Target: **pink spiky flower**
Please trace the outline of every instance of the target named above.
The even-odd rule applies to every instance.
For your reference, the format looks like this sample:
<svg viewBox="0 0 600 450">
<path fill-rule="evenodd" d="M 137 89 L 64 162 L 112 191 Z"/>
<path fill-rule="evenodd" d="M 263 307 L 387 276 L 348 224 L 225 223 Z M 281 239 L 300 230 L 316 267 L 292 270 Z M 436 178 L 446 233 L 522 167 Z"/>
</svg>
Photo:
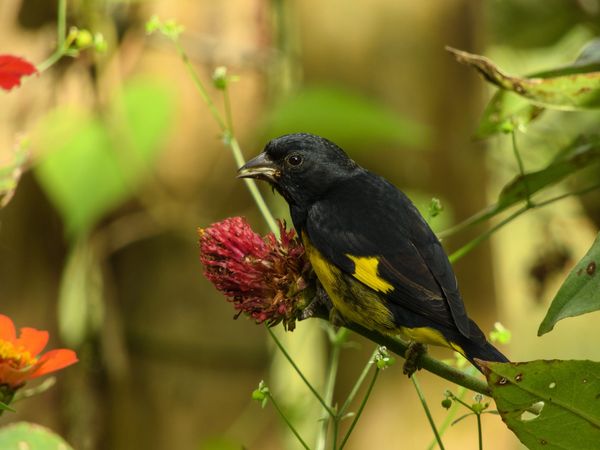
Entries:
<svg viewBox="0 0 600 450">
<path fill-rule="evenodd" d="M 245 219 L 241 217 L 233 217 L 213 224 L 207 228 L 198 230 L 200 239 L 200 258 L 204 268 L 204 274 L 227 298 L 238 312 L 236 319 L 243 311 L 259 323 L 266 322 L 270 327 L 281 322 L 287 330 L 293 330 L 302 310 L 310 299 L 306 298 L 312 275 L 312 270 L 302 244 L 293 230 L 286 230 L 285 222 L 279 220 L 280 240 L 271 232 L 263 237 L 253 231 Z"/>
</svg>

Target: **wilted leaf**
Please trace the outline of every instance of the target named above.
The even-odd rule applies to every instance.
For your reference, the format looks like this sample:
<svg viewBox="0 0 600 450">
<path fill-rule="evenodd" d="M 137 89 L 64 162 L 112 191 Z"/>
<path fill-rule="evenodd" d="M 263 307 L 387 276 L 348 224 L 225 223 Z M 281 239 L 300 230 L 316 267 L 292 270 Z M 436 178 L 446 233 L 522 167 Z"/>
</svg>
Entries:
<svg viewBox="0 0 600 450">
<path fill-rule="evenodd" d="M 571 73 L 546 77 L 520 77 L 507 74 L 489 59 L 482 56 L 450 48 L 447 49 L 455 55 L 457 61 L 471 66 L 480 72 L 487 81 L 505 90 L 514 92 L 541 106 L 566 110 L 600 108 L 600 70 L 580 73 Z"/>
<path fill-rule="evenodd" d="M 346 148 L 351 148 L 366 144 L 389 143 L 417 146 L 424 144 L 428 137 L 428 130 L 423 126 L 400 116 L 374 101 L 357 93 L 339 88 L 321 87 L 309 87 L 301 90 L 284 100 L 272 109 L 265 123 L 266 134 L 270 137 L 296 132 L 308 132 L 324 136 Z"/>
<path fill-rule="evenodd" d="M 24 59 L 23 58 L 11 55 L 0 55 L 0 88 L 9 91 L 14 87 L 20 86 L 21 80 L 22 77 L 34 74 L 37 70 L 34 65 Z"/>
<path fill-rule="evenodd" d="M 0 449 L 5 450 L 73 450 L 71 446 L 65 442 L 62 438 L 50 430 L 46 428 L 36 424 L 25 422 L 19 422 L 5 426 L 0 429 Z"/>
<path fill-rule="evenodd" d="M 500 132 L 506 132 L 529 123 L 539 116 L 544 110 L 544 108 L 533 104 L 528 100 L 510 91 L 502 90 L 498 90 L 494 95 L 485 108 L 474 137 L 478 139 L 483 139 Z"/>
<path fill-rule="evenodd" d="M 571 272 L 561 287 L 553 300 L 549 309 L 538 330 L 538 337 L 552 330 L 557 322 L 562 319 L 600 310 L 600 233 L 592 246 Z"/>
<path fill-rule="evenodd" d="M 62 215 L 69 232 L 75 235 L 85 234 L 102 216 L 132 195 L 154 162 L 161 142 L 170 124 L 173 111 L 170 92 L 161 85 L 140 81 L 127 85 L 122 95 L 114 100 L 110 113 L 101 118 L 87 115 L 82 111 L 60 109 L 45 118 L 38 137 L 38 146 L 43 146 L 47 153 L 37 166 L 35 171 L 42 185 Z"/>
<path fill-rule="evenodd" d="M 534 120 L 543 112 L 544 108 L 517 94 L 507 90 L 499 89 L 486 106 L 474 137 L 482 139 L 497 133 L 507 131 L 514 127 L 523 126 Z M 531 74 L 526 78 L 548 78 L 600 71 L 600 39 L 594 39 L 585 45 L 580 54 L 573 63 L 556 69 Z"/>
<path fill-rule="evenodd" d="M 499 412 L 506 425 L 514 432 L 524 445 L 531 449 L 560 450 L 570 449 L 577 450 L 598 448 L 600 441 L 600 363 L 589 361 L 534 361 L 522 363 L 502 363 L 480 362 L 486 369 L 486 376 Z"/>
</svg>

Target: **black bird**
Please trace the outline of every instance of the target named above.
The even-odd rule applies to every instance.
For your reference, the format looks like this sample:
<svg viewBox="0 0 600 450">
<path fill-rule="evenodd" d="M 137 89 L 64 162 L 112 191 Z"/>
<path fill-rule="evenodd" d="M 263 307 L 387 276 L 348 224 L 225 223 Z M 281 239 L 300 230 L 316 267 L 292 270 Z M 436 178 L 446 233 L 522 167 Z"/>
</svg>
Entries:
<svg viewBox="0 0 600 450">
<path fill-rule="evenodd" d="M 479 327 L 467 316 L 452 267 L 438 239 L 416 208 L 406 195 L 385 179 L 364 169 L 346 155 L 342 149 L 327 139 L 306 132 L 281 136 L 269 142 L 262 153 L 240 168 L 238 176 L 267 180 L 287 200 L 294 226 L 301 237 L 316 275 L 330 298 L 336 311 L 346 320 L 355 322 L 369 329 L 392 335 L 399 334 L 418 343 L 446 346 L 459 352 L 474 364 L 474 358 L 489 361 L 507 362 L 507 358 L 488 342 Z"/>
</svg>

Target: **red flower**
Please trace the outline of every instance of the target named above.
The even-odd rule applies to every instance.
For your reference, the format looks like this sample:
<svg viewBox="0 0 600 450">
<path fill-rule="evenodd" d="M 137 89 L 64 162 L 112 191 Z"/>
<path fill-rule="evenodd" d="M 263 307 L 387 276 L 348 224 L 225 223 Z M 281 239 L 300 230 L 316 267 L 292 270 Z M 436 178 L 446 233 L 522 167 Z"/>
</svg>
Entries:
<svg viewBox="0 0 600 450">
<path fill-rule="evenodd" d="M 22 58 L 11 55 L 0 55 L 0 88 L 10 91 L 14 86 L 20 86 L 21 78 L 38 72 L 34 65 Z"/>
<path fill-rule="evenodd" d="M 48 341 L 49 336 L 48 332 L 27 327 L 21 328 L 18 339 L 13 321 L 7 316 L 0 314 L 0 385 L 7 385 L 13 389 L 19 388 L 27 381 L 64 368 L 78 361 L 77 357 L 74 351 L 67 349 L 56 349 L 39 356 L 40 352 L 44 349 Z"/>
<path fill-rule="evenodd" d="M 244 218 L 234 217 L 216 223 L 205 229 L 199 229 L 200 243 L 200 259 L 205 268 L 204 274 L 233 304 L 238 313 L 244 312 L 260 323 L 265 322 L 270 326 L 283 322 L 285 329 L 294 330 L 295 323 L 307 301 L 305 291 L 309 284 L 312 272 L 302 244 L 293 230 L 286 231 L 284 222 L 279 221 L 281 240 L 277 239 L 272 232 L 263 237 L 254 232 Z"/>
</svg>

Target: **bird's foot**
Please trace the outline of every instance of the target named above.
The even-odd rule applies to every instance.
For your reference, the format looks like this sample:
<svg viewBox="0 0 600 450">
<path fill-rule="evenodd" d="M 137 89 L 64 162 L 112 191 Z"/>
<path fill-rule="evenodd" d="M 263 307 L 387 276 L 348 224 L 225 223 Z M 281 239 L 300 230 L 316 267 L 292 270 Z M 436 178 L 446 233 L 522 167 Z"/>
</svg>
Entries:
<svg viewBox="0 0 600 450">
<path fill-rule="evenodd" d="M 407 375 L 410 378 L 416 371 L 421 369 L 420 360 L 422 356 L 427 353 L 427 348 L 424 344 L 413 341 L 411 341 L 405 353 L 405 362 L 403 368 L 403 373 Z"/>
</svg>

